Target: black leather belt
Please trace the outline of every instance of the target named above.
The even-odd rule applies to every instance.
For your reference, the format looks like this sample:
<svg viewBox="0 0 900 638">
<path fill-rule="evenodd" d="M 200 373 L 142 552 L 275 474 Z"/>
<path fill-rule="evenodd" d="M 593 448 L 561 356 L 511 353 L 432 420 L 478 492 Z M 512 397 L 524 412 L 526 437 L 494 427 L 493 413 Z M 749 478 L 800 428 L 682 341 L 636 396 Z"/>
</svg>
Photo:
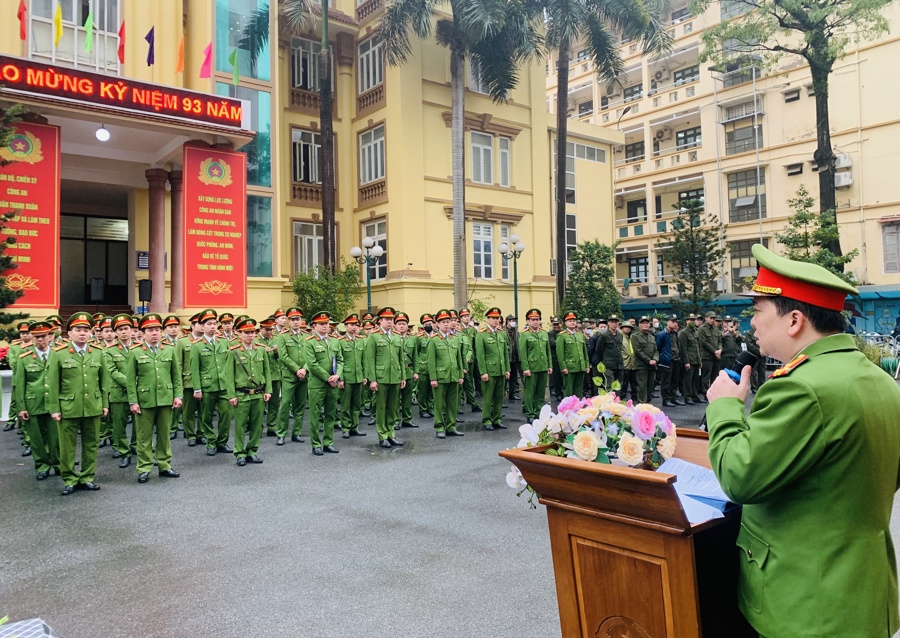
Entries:
<svg viewBox="0 0 900 638">
<path fill-rule="evenodd" d="M 263 394 L 265 388 L 236 388 L 237 391 L 245 394 L 250 395 Z"/>
</svg>

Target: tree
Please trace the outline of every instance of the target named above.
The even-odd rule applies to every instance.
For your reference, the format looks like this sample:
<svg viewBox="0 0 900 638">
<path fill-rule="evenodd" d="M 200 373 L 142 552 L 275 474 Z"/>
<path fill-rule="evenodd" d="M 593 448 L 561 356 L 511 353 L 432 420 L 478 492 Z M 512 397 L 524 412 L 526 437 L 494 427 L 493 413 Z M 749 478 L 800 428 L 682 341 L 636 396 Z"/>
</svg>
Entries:
<svg viewBox="0 0 900 638">
<path fill-rule="evenodd" d="M 795 213 L 788 218 L 788 225 L 783 232 L 774 234 L 777 241 L 786 247 L 785 257 L 795 261 L 815 263 L 834 273 L 852 285 L 857 283 L 853 274 L 844 272 L 844 266 L 858 255 L 858 249 L 854 249 L 845 255 L 836 255 L 827 247 L 837 240 L 838 228 L 821 214 L 812 211 L 816 201 L 809 193 L 805 186 L 801 185 L 793 198 L 787 200 L 788 206 Z"/>
<path fill-rule="evenodd" d="M 814 156 L 818 168 L 819 188 L 819 207 L 823 224 L 837 227 L 834 164 L 835 156 L 831 145 L 829 107 L 829 77 L 836 61 L 843 56 L 849 44 L 873 40 L 889 31 L 889 24 L 882 12 L 893 0 L 692 0 L 692 10 L 696 15 L 704 11 L 714 2 L 719 2 L 738 15 L 707 30 L 703 36 L 705 47 L 700 61 L 711 60 L 720 64 L 744 64 L 752 54 L 761 57 L 763 67 L 773 68 L 784 56 L 800 57 L 809 64 L 815 98 L 817 145 Z M 826 246 L 835 256 L 842 256 L 838 232 Z"/>
<path fill-rule="evenodd" d="M 672 267 L 672 280 L 677 286 L 679 297 L 672 299 L 673 310 L 678 314 L 699 313 L 710 307 L 715 295 L 714 282 L 720 278 L 721 267 L 726 251 L 719 243 L 724 239 L 717 215 L 705 214 L 702 200 L 685 200 L 674 206 L 679 215 L 671 221 L 671 234 L 656 245 L 660 254 L 665 254 L 665 262 Z"/>
<path fill-rule="evenodd" d="M 661 55 L 671 50 L 671 38 L 659 16 L 668 4 L 666 0 L 542 0 L 545 14 L 547 49 L 557 53 L 557 114 L 556 191 L 555 195 L 556 213 L 557 298 L 560 304 L 566 295 L 566 181 L 568 94 L 569 50 L 574 42 L 583 39 L 589 55 L 595 66 L 599 79 L 610 82 L 619 82 L 625 68 L 618 50 L 623 38 L 637 40 L 641 43 L 645 54 Z"/>
<path fill-rule="evenodd" d="M 356 300 L 363 294 L 362 277 L 357 263 L 349 264 L 343 258 L 341 268 L 332 273 L 326 268 L 318 267 L 314 270 L 306 273 L 297 273 L 292 284 L 296 299 L 296 305 L 308 314 L 323 311 L 329 312 L 336 321 L 342 321 L 356 306 Z"/>
<path fill-rule="evenodd" d="M 599 241 L 593 240 L 578 244 L 570 257 L 568 284 L 563 311 L 575 311 L 579 317 L 607 317 L 611 314 L 621 315 L 620 297 L 615 285 L 615 246 L 602 245 Z"/>
<path fill-rule="evenodd" d="M 24 291 L 10 289 L 7 285 L 6 274 L 17 267 L 11 256 L 5 253 L 6 249 L 12 246 L 17 242 L 15 236 L 10 235 L 0 241 L 0 309 L 7 308 L 23 295 Z M 21 119 L 26 110 L 20 105 L 14 105 L 4 108 L 0 106 L 0 148 L 7 148 L 11 142 L 15 131 L 14 125 Z M 28 318 L 29 314 L 0 311 L 0 326 L 8 327 L 17 322 Z M 21 211 L 17 210 L 12 210 L 0 215 L 0 238 L 5 234 L 5 229 Z M 13 328 L 0 329 L 0 339 L 8 342 L 18 337 L 18 332 Z M 0 169 L 14 162 L 0 158 Z"/>
<path fill-rule="evenodd" d="M 451 155 L 454 267 L 454 307 L 464 306 L 467 299 L 467 267 L 465 246 L 464 87 L 465 63 L 467 56 L 495 102 L 504 101 L 518 82 L 518 68 L 520 64 L 539 55 L 541 43 L 537 22 L 539 14 L 519 0 L 396 0 L 388 5 L 379 28 L 388 63 L 396 67 L 405 63 L 411 53 L 410 35 L 427 40 L 434 32 L 436 43 L 450 50 L 451 94 Z M 450 17 L 446 17 L 445 6 L 449 5 Z"/>
</svg>

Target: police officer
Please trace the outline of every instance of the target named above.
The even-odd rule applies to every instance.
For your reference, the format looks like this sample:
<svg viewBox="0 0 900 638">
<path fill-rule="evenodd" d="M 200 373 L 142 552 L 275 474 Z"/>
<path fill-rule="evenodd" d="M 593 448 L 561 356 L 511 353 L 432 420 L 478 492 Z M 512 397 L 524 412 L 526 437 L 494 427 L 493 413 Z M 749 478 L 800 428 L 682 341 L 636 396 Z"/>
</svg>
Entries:
<svg viewBox="0 0 900 638">
<path fill-rule="evenodd" d="M 403 350 L 403 357 L 401 363 L 405 385 L 400 391 L 399 420 L 394 425 L 395 430 L 400 427 L 415 428 L 419 426 L 412 422 L 412 395 L 419 378 L 416 368 L 418 356 L 418 341 L 417 337 L 409 335 L 409 316 L 404 312 L 398 312 L 394 321 L 395 331 L 402 342 Z"/>
<path fill-rule="evenodd" d="M 244 467 L 247 463 L 258 464 L 264 461 L 257 455 L 261 438 L 263 415 L 265 404 L 271 400 L 272 390 L 269 360 L 265 346 L 256 342 L 256 321 L 248 317 L 235 322 L 235 328 L 240 342 L 231 346 L 231 373 L 229 377 L 231 384 L 228 388 L 229 401 L 233 409 L 235 420 L 235 437 L 234 452 L 237 466 Z"/>
<path fill-rule="evenodd" d="M 118 343 L 112 347 L 102 348 L 103 358 L 109 378 L 109 422 L 112 436 L 114 453 L 113 458 L 121 458 L 119 468 L 128 468 L 131 464 L 131 458 L 136 452 L 136 430 L 133 422 L 130 443 L 127 428 L 129 413 L 128 382 L 126 373 L 129 351 L 135 344 L 133 340 L 133 323 L 131 315 L 122 313 L 113 316 L 113 328 L 117 336 Z"/>
<path fill-rule="evenodd" d="M 275 346 L 281 366 L 282 400 L 278 415 L 276 445 L 284 445 L 289 429 L 289 421 L 293 412 L 293 424 L 290 430 L 291 442 L 303 442 L 302 429 L 308 397 L 308 370 L 303 357 L 303 342 L 306 336 L 302 331 L 303 315 L 299 308 L 293 307 L 287 309 L 288 329 L 278 335 L 275 341 Z"/>
<path fill-rule="evenodd" d="M 679 328 L 677 315 L 673 314 L 666 318 L 667 322 L 666 329 L 658 333 L 655 340 L 659 358 L 658 365 L 659 381 L 664 407 L 674 407 L 686 404 L 679 400 L 677 395 L 680 387 L 682 354 L 679 347 L 678 336 Z"/>
<path fill-rule="evenodd" d="M 174 409 L 182 406 L 182 376 L 179 362 L 174 346 L 162 339 L 163 329 L 163 318 L 154 312 L 141 317 L 140 329 L 144 336 L 142 344 L 130 350 L 126 366 L 127 390 L 130 411 L 134 417 L 137 434 L 137 470 L 139 483 L 146 483 L 154 464 L 154 453 L 158 467 L 158 475 L 163 478 L 177 478 L 181 475 L 171 467 L 172 456 L 170 432 Z"/>
<path fill-rule="evenodd" d="M 699 317 L 692 313 L 686 317 L 685 327 L 678 332 L 678 338 L 679 350 L 681 354 L 683 370 L 681 390 L 686 404 L 693 405 L 699 402 L 700 378 L 700 351 L 696 333 Z"/>
<path fill-rule="evenodd" d="M 203 330 L 203 336 L 196 342 L 191 345 L 191 373 L 194 398 L 199 401 L 201 432 L 206 439 L 207 455 L 214 456 L 217 452 L 230 453 L 234 451 L 227 445 L 231 427 L 231 407 L 227 393 L 229 383 L 233 383 L 231 376 L 232 365 L 228 342 L 216 335 L 217 315 L 214 309 L 206 309 L 199 314 L 198 320 Z M 218 413 L 218 424 L 217 431 L 213 429 L 213 411 Z"/>
<path fill-rule="evenodd" d="M 654 335 L 651 331 L 651 319 L 647 316 L 642 316 L 638 322 L 639 330 L 631 339 L 634 349 L 637 385 L 638 401 L 642 403 L 650 403 L 655 383 L 655 373 L 659 357 Z"/>
<path fill-rule="evenodd" d="M 314 333 L 306 338 L 304 342 L 303 359 L 309 371 L 308 391 L 310 414 L 310 436 L 313 455 L 322 456 L 326 453 L 339 453 L 333 444 L 334 429 L 337 418 L 337 402 L 340 382 L 343 372 L 343 352 L 337 339 L 329 336 L 331 314 L 325 311 L 314 314 L 311 321 Z"/>
<path fill-rule="evenodd" d="M 457 407 L 459 403 L 459 390 L 464 381 L 463 365 L 462 342 L 451 334 L 451 318 L 448 310 L 442 309 L 435 314 L 438 330 L 434 337 L 428 339 L 426 356 L 428 367 L 428 379 L 433 392 L 435 413 L 434 424 L 437 438 L 443 439 L 447 436 L 464 436 L 457 429 Z"/>
<path fill-rule="evenodd" d="M 36 322 L 30 326 L 30 335 L 33 339 L 17 356 L 13 376 L 14 404 L 19 407 L 18 417 L 28 432 L 37 481 L 41 481 L 46 479 L 51 471 L 59 474 L 59 455 L 58 424 L 50 418 L 49 393 L 49 384 L 47 376 L 48 362 L 51 353 L 49 343 L 52 326 L 47 322 Z M 21 322 L 18 327 L 21 334 L 23 326 Z"/>
<path fill-rule="evenodd" d="M 434 416 L 433 391 L 430 381 L 427 357 L 427 348 L 429 340 L 435 336 L 434 319 L 431 314 L 426 313 L 420 316 L 420 323 L 422 329 L 417 337 L 417 372 L 419 376 L 417 384 L 417 399 L 420 418 L 430 418 Z"/>
<path fill-rule="evenodd" d="M 508 335 L 500 325 L 502 314 L 499 308 L 493 307 L 486 312 L 487 326 L 480 327 L 475 340 L 477 367 L 481 373 L 482 395 L 483 402 L 482 423 L 485 430 L 503 429 L 507 428 L 502 422 L 502 407 L 506 380 L 510 377 Z"/>
<path fill-rule="evenodd" d="M 531 420 L 537 419 L 544 404 L 548 376 L 552 371 L 551 357 L 548 334 L 541 327 L 542 312 L 536 308 L 532 308 L 526 311 L 526 325 L 522 330 L 518 338 L 518 349 L 524 381 L 524 395 L 523 408 L 526 419 Z"/>
<path fill-rule="evenodd" d="M 733 365 L 742 350 L 742 338 L 737 322 L 730 316 L 726 316 L 724 320 L 722 334 L 722 342 L 721 369 L 730 369 Z"/>
<path fill-rule="evenodd" d="M 18 421 L 18 414 L 22 409 L 17 407 L 15 387 L 15 371 L 18 359 L 22 352 L 32 346 L 32 336 L 30 332 L 30 323 L 27 321 L 22 321 L 16 324 L 16 328 L 19 334 L 19 338 L 12 341 L 7 353 L 7 361 L 13 374 L 11 390 L 12 394 L 7 422 L 2 431 L 9 431 L 15 428 Z"/>
<path fill-rule="evenodd" d="M 194 343 L 199 342 L 203 336 L 203 329 L 199 322 L 200 313 L 196 313 L 189 318 L 190 331 L 187 335 L 178 339 L 175 346 L 175 354 L 178 359 L 182 375 L 183 399 L 181 411 L 184 435 L 189 447 L 195 447 L 199 436 L 204 444 L 206 439 L 202 437 L 202 430 L 198 432 L 199 402 L 195 399 L 191 369 L 191 349 Z"/>
<path fill-rule="evenodd" d="M 466 307 L 459 310 L 460 329 L 458 334 L 468 341 L 468 349 L 464 354 L 464 381 L 462 391 L 462 397 L 471 407 L 473 413 L 481 412 L 481 407 L 476 398 L 476 383 L 480 383 L 476 373 L 475 340 L 478 330 L 473 321 L 470 310 Z"/>
<path fill-rule="evenodd" d="M 369 386 L 375 398 L 376 425 L 380 447 L 403 446 L 403 443 L 394 437 L 393 425 L 397 419 L 397 411 L 399 404 L 399 392 L 406 382 L 403 378 L 402 365 L 402 342 L 393 331 L 393 323 L 396 312 L 392 307 L 387 306 L 378 311 L 378 329 L 366 338 L 364 366 L 365 364 L 365 377 L 369 382 Z"/>
<path fill-rule="evenodd" d="M 562 374 L 559 367 L 559 363 L 557 358 L 556 341 L 563 328 L 562 323 L 559 317 L 553 316 L 551 319 L 551 328 L 548 334 L 548 338 L 551 354 L 551 362 L 553 371 L 550 375 L 550 389 L 551 395 L 558 400 L 562 399 L 563 389 Z"/>
<path fill-rule="evenodd" d="M 267 436 L 276 436 L 277 420 L 281 402 L 281 367 L 277 357 L 277 352 L 275 348 L 277 335 L 275 329 L 277 324 L 274 317 L 270 316 L 259 322 L 259 333 L 256 342 L 266 350 L 271 377 L 271 397 L 265 404 L 265 424 Z"/>
<path fill-rule="evenodd" d="M 591 339 L 595 344 L 591 357 L 591 365 L 596 370 L 601 363 L 605 369 L 604 374 L 605 390 L 609 391 L 614 389 L 613 384 L 617 382 L 621 388 L 623 372 L 622 343 L 623 338 L 620 329 L 620 318 L 615 314 L 611 314 L 607 321 L 608 329 L 604 331 L 599 330 L 592 335 Z"/>
<path fill-rule="evenodd" d="M 558 334 L 556 338 L 556 349 L 558 364 L 561 369 L 563 388 L 563 397 L 582 395 L 583 391 L 584 376 L 589 368 L 589 362 L 584 334 L 577 329 L 578 323 L 577 313 L 569 311 L 563 317 L 566 329 Z"/>
<path fill-rule="evenodd" d="M 363 363 L 365 346 L 365 340 L 359 336 L 360 326 L 358 314 L 350 314 L 343 321 L 346 331 L 346 335 L 338 339 L 343 355 L 343 374 L 339 386 L 342 393 L 341 400 L 341 421 L 343 430 L 342 437 L 346 440 L 352 436 L 366 436 L 365 432 L 359 432 L 359 422 L 361 411 L 362 391 L 365 380 Z"/>
<path fill-rule="evenodd" d="M 511 314 L 506 316 L 506 329 L 510 352 L 510 377 L 507 383 L 508 389 L 508 399 L 510 402 L 518 399 L 519 378 L 522 377 L 522 371 L 520 363 L 520 355 L 518 349 L 518 340 L 519 334 L 517 318 Z"/>
<path fill-rule="evenodd" d="M 722 338 L 721 331 L 716 325 L 716 313 L 710 310 L 706 315 L 706 322 L 696 331 L 701 354 L 701 395 L 705 395 L 706 391 L 720 369 L 719 362 L 722 352 Z M 700 402 L 706 402 L 705 396 L 700 396 Z"/>
</svg>

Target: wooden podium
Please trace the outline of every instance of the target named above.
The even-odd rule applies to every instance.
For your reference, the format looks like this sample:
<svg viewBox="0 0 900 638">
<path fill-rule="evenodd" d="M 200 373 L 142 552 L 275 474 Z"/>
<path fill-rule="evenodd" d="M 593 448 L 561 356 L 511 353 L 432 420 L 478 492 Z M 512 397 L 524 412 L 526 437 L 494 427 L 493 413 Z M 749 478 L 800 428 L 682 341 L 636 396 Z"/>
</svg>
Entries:
<svg viewBox="0 0 900 638">
<path fill-rule="evenodd" d="M 563 638 L 757 638 L 737 607 L 737 550 L 735 545 L 740 521 L 740 511 L 733 511 L 724 518 L 692 526 L 686 518 L 674 488 L 676 476 L 645 470 L 585 462 L 542 454 L 544 448 L 516 448 L 499 453 L 516 465 L 547 509 L 562 634 Z M 675 457 L 709 467 L 707 434 L 700 431 L 679 429 Z"/>
</svg>

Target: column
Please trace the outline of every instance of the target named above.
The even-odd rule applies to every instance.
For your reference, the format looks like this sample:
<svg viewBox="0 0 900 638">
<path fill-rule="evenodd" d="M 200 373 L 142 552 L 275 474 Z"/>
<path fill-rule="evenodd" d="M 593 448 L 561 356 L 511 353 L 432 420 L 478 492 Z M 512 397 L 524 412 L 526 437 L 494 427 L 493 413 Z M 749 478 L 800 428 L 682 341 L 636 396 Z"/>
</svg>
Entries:
<svg viewBox="0 0 900 638">
<path fill-rule="evenodd" d="M 168 178 L 168 171 L 161 169 L 149 169 L 144 172 L 149 184 L 149 212 L 148 219 L 149 241 L 149 261 L 150 279 L 152 283 L 152 299 L 149 306 L 150 312 L 163 314 L 167 313 L 165 278 L 165 189 Z"/>
<path fill-rule="evenodd" d="M 183 174 L 181 170 L 173 170 L 168 173 L 168 179 L 171 186 L 170 206 L 171 250 L 170 260 L 171 296 L 171 302 L 169 306 L 169 311 L 174 313 L 183 308 L 183 207 L 182 192 Z"/>
</svg>

